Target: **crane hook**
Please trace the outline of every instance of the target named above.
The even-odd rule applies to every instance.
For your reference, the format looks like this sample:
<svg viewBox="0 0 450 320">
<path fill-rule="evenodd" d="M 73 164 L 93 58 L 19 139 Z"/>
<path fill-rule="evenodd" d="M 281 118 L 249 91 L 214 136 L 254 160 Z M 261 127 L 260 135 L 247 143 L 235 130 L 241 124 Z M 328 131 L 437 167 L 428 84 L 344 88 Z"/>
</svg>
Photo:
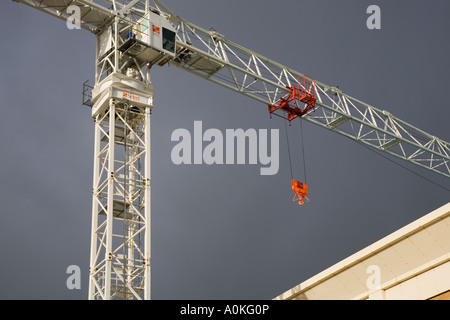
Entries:
<svg viewBox="0 0 450 320">
<path fill-rule="evenodd" d="M 292 188 L 295 194 L 293 200 L 293 201 L 297 201 L 298 200 L 299 205 L 303 205 L 304 203 L 309 202 L 309 199 L 305 196 L 308 194 L 308 190 L 307 185 L 298 181 L 294 180 L 292 180 Z M 306 202 L 303 200 L 306 199 Z"/>
</svg>

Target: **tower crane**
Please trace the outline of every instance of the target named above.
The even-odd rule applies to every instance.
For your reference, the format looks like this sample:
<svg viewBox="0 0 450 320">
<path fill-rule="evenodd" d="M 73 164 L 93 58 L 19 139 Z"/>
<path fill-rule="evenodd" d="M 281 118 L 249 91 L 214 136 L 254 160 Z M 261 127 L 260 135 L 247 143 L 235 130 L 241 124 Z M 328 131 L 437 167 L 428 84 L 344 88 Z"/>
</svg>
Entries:
<svg viewBox="0 0 450 320">
<path fill-rule="evenodd" d="M 395 117 L 387 111 L 378 109 L 341 91 L 338 87 L 327 85 L 230 41 L 215 30 L 207 30 L 181 18 L 158 0 L 71 0 L 14 0 L 65 21 L 72 17 L 72 6 L 79 8 L 80 27 L 96 36 L 95 81 L 93 88 L 84 83 L 85 103 L 90 106 L 95 124 L 95 138 L 89 284 L 89 299 L 150 299 L 151 261 L 151 145 L 150 136 L 151 112 L 154 105 L 154 88 L 149 77 L 152 66 L 171 65 L 260 102 L 265 112 L 286 118 L 289 123 L 298 117 L 355 141 L 450 179 L 450 144 Z"/>
</svg>

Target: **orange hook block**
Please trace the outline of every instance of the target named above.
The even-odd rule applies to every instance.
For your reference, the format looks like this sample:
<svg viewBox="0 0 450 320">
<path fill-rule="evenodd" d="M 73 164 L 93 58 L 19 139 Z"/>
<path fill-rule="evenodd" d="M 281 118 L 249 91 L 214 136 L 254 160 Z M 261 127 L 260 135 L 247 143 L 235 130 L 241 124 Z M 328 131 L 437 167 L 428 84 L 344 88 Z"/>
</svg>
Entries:
<svg viewBox="0 0 450 320">
<path fill-rule="evenodd" d="M 294 180 L 292 180 L 292 188 L 295 194 L 293 200 L 293 201 L 297 201 L 298 200 L 299 205 L 303 205 L 305 203 L 304 199 L 306 199 L 306 202 L 309 202 L 309 199 L 305 196 L 308 194 L 308 190 L 307 185 L 298 181 Z"/>
</svg>

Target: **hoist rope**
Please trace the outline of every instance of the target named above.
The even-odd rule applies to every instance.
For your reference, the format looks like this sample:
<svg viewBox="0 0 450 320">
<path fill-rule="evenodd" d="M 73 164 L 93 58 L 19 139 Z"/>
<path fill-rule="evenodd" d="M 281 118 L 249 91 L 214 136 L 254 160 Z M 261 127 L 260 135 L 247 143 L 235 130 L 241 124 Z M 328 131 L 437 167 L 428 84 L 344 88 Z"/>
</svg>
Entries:
<svg viewBox="0 0 450 320">
<path fill-rule="evenodd" d="M 287 139 L 287 143 L 288 153 L 290 168 L 291 180 L 293 180 L 293 175 L 292 164 L 290 148 L 289 138 L 287 126 L 286 121 L 284 121 L 285 126 L 285 130 Z"/>
<path fill-rule="evenodd" d="M 300 119 L 300 124 L 301 144 L 301 149 L 303 162 L 303 166 L 304 180 L 305 184 L 307 184 L 307 177 L 306 160 L 304 146 L 304 141 L 303 130 L 302 119 Z M 291 180 L 293 180 L 293 170 L 291 152 L 290 148 L 289 135 L 286 121 L 284 122 L 285 126 L 286 136 L 287 141 L 287 145 L 289 161 L 290 168 Z"/>
<path fill-rule="evenodd" d="M 373 148 L 372 148 L 357 140 L 355 141 L 370 151 L 384 158 L 389 161 L 406 170 L 427 181 L 447 191 L 450 191 L 450 189 L 449 189 L 430 179 L 429 179 L 422 175 L 412 170 L 388 157 L 378 152 Z M 351 125 L 353 132 L 356 132 L 353 123 L 353 121 L 351 121 Z"/>
<path fill-rule="evenodd" d="M 370 151 L 378 155 L 404 169 L 427 181 L 447 191 L 450 191 L 450 189 L 426 177 L 414 171 L 386 156 L 378 152 L 372 148 L 367 146 L 361 142 L 359 141 L 357 141 L 358 143 Z"/>
<path fill-rule="evenodd" d="M 306 164 L 305 156 L 304 145 L 303 125 L 302 123 L 303 123 L 302 119 L 300 117 L 300 124 L 301 138 L 302 152 L 303 164 L 304 174 L 305 184 L 307 184 Z"/>
</svg>

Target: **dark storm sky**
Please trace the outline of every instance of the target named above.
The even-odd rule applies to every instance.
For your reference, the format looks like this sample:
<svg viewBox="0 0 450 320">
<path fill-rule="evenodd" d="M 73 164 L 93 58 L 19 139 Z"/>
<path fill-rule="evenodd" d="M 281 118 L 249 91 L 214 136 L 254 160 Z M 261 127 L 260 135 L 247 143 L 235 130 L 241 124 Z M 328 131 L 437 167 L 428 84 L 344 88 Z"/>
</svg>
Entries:
<svg viewBox="0 0 450 320">
<path fill-rule="evenodd" d="M 343 259 L 431 211 L 449 202 L 450 192 L 377 155 L 354 142 L 306 122 L 303 127 L 305 156 L 310 202 L 302 208 L 292 201 L 288 153 L 283 120 L 269 117 L 266 106 L 172 67 L 152 69 L 152 81 L 155 87 L 155 106 L 152 119 L 152 296 L 156 299 L 271 299 Z M 87 299 L 88 282 L 94 126 L 89 109 L 81 105 L 82 82 L 94 77 L 95 37 L 84 30 L 69 30 L 62 21 L 13 1 L 1 1 L 0 27 L 2 31 L 0 89 L 0 214 L 0 299 Z M 337 85 L 346 93 L 380 109 L 384 109 L 403 120 L 446 141 L 450 141 L 448 92 L 450 67 L 449 19 L 450 3 L 444 0 L 424 1 L 301 0 L 256 1 L 164 0 L 165 4 L 182 17 L 206 29 L 212 27 L 228 39 L 329 85 Z M 280 171 L 274 176 L 259 176 L 259 165 L 173 165 L 170 155 L 175 143 L 171 141 L 171 133 L 180 127 L 192 131 L 195 120 L 203 121 L 203 129 L 280 129 Z M 294 175 L 302 179 L 303 165 L 299 122 L 289 128 Z M 74 264 L 81 267 L 82 290 L 68 290 L 66 268 Z M 381 30 L 368 30 L 366 8 L 375 3 L 381 8 Z M 408 168 L 450 190 L 449 180 L 402 162 Z"/>
</svg>

